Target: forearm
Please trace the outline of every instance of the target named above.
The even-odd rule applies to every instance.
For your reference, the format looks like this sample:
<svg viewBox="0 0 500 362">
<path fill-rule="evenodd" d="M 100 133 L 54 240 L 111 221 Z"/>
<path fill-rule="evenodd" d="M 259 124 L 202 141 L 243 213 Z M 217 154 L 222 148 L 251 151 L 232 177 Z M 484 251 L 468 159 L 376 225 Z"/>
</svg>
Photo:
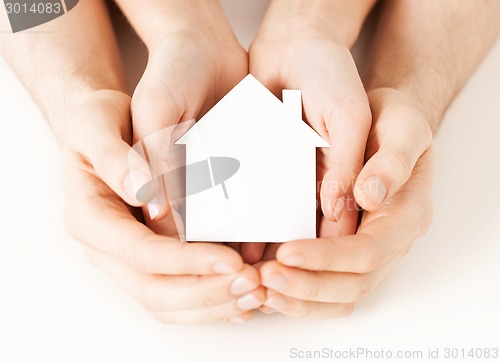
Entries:
<svg viewBox="0 0 500 362">
<path fill-rule="evenodd" d="M 148 0 L 144 1 L 130 0 L 116 0 L 116 2 L 146 45 L 150 49 L 154 48 L 164 37 L 172 33 L 185 32 L 191 32 L 200 35 L 207 36 L 210 40 L 229 41 L 234 42 L 235 38 L 229 23 L 218 0 Z"/>
<path fill-rule="evenodd" d="M 36 31 L 0 36 L 0 48 L 3 56 L 24 84 L 48 120 L 59 142 L 63 142 L 69 117 L 85 98 L 97 90 L 108 89 L 127 91 L 116 44 L 105 6 L 98 0 L 84 0 L 69 13 L 49 23 L 39 26 Z"/>
<path fill-rule="evenodd" d="M 411 1 L 389 0 L 383 5 L 379 26 L 375 40 L 366 82 L 367 90 L 384 87 L 390 87 L 401 91 L 414 101 L 427 119 L 432 129 L 436 131 L 447 108 L 498 36 L 500 29 L 500 2 L 495 0 L 477 0 L 447 1 L 425 0 Z"/>
<path fill-rule="evenodd" d="M 376 2 L 376 0 L 357 0 L 353 1 L 337 0 L 273 0 L 269 7 L 259 33 L 260 37 L 264 36 L 267 38 L 286 36 L 302 35 L 306 32 L 314 32 L 326 35 L 349 48 L 353 45 L 357 38 L 364 22 L 370 11 Z"/>
</svg>

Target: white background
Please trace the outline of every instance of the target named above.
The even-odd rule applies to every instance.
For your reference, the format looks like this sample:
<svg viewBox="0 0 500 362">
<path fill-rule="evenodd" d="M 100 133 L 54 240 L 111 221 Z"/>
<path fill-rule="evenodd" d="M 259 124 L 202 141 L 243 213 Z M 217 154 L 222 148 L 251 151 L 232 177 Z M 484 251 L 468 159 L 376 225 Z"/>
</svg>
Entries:
<svg viewBox="0 0 500 362">
<path fill-rule="evenodd" d="M 98 361 L 288 361 L 290 348 L 313 349 L 326 347 L 340 349 L 366 347 L 376 350 L 420 349 L 427 351 L 429 347 L 500 347 L 500 141 L 500 41 L 494 48 L 451 107 L 436 141 L 438 162 L 435 183 L 435 220 L 430 232 L 415 243 L 414 249 L 395 269 L 382 285 L 360 305 L 354 314 L 346 319 L 317 321 L 292 319 L 277 315 L 258 315 L 247 325 L 220 324 L 200 326 L 163 325 L 157 322 L 111 283 L 106 276 L 85 261 L 80 246 L 66 235 L 63 226 L 61 167 L 59 150 L 37 108 L 6 66 L 0 61 L 0 112 L 2 141 L 0 147 L 0 361 Z M 248 44 L 265 7 L 266 0 L 245 3 L 226 0 L 225 4 L 244 44 Z M 132 82 L 137 79 L 144 56 L 127 60 Z M 140 45 L 129 44 L 123 52 L 140 49 Z"/>
</svg>

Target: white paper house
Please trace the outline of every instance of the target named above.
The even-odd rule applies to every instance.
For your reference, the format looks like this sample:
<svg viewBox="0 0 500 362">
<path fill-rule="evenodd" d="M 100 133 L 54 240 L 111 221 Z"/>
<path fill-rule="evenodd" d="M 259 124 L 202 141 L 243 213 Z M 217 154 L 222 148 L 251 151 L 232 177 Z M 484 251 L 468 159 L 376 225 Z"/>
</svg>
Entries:
<svg viewBox="0 0 500 362">
<path fill-rule="evenodd" d="M 186 165 L 208 160 L 212 187 L 186 197 L 186 241 L 282 242 L 296 239 L 316 237 L 316 147 L 330 147 L 326 142 L 302 120 L 301 90 L 283 90 L 283 103 L 251 75 L 248 75 L 237 85 L 188 131 L 175 144 L 186 144 Z M 239 161 L 239 168 L 232 163 L 231 177 L 222 180 L 214 162 L 226 157 Z M 188 167 L 186 173 L 187 185 L 200 175 Z"/>
</svg>

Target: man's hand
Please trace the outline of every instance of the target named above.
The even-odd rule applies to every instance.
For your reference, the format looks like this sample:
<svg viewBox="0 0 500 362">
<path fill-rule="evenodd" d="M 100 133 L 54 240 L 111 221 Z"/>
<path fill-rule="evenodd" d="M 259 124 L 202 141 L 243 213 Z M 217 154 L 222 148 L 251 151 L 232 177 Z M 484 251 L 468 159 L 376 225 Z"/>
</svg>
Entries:
<svg viewBox="0 0 500 362">
<path fill-rule="evenodd" d="M 179 242 L 175 227 L 163 235 L 156 234 L 133 216 L 141 214 L 129 206 L 144 206 L 136 199 L 139 186 L 151 179 L 149 167 L 143 157 L 132 149 L 131 99 L 127 94 L 118 49 L 104 2 L 100 0 L 89 0 L 82 3 L 68 14 L 40 27 L 40 35 L 1 37 L 0 50 L 43 110 L 60 144 L 64 146 L 65 202 L 66 225 L 70 234 L 85 245 L 89 259 L 105 271 L 124 289 L 162 321 L 177 323 L 198 323 L 228 319 L 237 322 L 249 320 L 252 310 L 262 305 L 264 294 L 257 272 L 243 263 L 240 256 L 231 248 L 212 244 L 190 244 Z M 193 58 L 183 57 L 184 61 L 196 61 L 201 67 L 208 59 L 196 59 L 210 54 L 195 51 L 194 47 L 207 45 L 181 43 L 172 48 L 176 51 L 167 52 L 173 58 L 184 48 Z M 191 76 L 193 89 L 208 89 L 209 80 L 197 78 L 196 72 L 200 69 L 195 66 L 188 72 L 184 70 L 180 77 Z M 154 116 L 168 100 L 153 98 L 152 108 L 145 109 Z M 158 81 L 171 80 L 172 91 L 182 86 L 183 82 L 170 79 L 170 75 Z M 175 22 L 160 16 L 159 22 L 169 25 Z M 183 62 L 164 64 L 169 71 Z M 143 20 L 149 21 L 150 15 L 139 13 Z M 153 62 L 160 62 L 166 59 L 155 55 Z M 194 80 L 202 80 L 198 88 L 194 87 Z M 188 102 L 190 94 L 180 93 Z M 134 5 L 145 6 L 141 2 L 133 1 Z M 200 8 L 209 1 L 199 1 Z M 192 103 L 196 108 L 202 103 L 197 101 Z M 158 34 L 159 26 L 155 26 L 154 34 Z M 248 71 L 243 65 L 242 76 Z M 182 4 L 173 0 L 172 5 Z M 215 70 L 211 63 L 209 71 Z M 214 84 L 219 79 L 210 79 Z M 150 48 L 161 49 L 160 45 Z M 135 105 L 140 109 L 140 101 Z"/>
<path fill-rule="evenodd" d="M 130 97 L 117 91 L 100 91 L 91 96 L 78 110 L 70 121 L 64 148 L 65 197 L 66 223 L 69 234 L 84 244 L 88 259 L 104 271 L 123 289 L 162 322 L 187 324 L 226 320 L 242 323 L 251 317 L 251 310 L 259 307 L 263 302 L 265 293 L 255 269 L 243 263 L 240 256 L 233 250 L 226 246 L 198 243 L 194 244 L 184 243 L 174 237 L 158 236 L 133 216 L 132 210 L 121 198 L 132 204 L 141 205 L 127 193 L 130 147 L 127 142 L 130 138 Z M 146 167 L 137 155 L 136 168 Z"/>
<path fill-rule="evenodd" d="M 360 183 L 373 172 L 377 172 L 397 187 L 405 185 L 375 211 L 363 211 L 362 220 L 355 235 L 339 236 L 331 221 L 326 218 L 322 218 L 319 239 L 294 241 L 281 245 L 276 254 L 276 261 L 264 262 L 260 268 L 262 283 L 267 289 L 267 299 L 262 310 L 266 312 L 275 310 L 291 316 L 319 318 L 342 316 L 351 313 L 356 303 L 382 282 L 396 262 L 408 252 L 413 242 L 429 228 L 432 216 L 431 186 L 433 163 L 433 154 L 430 146 L 432 138 L 429 126 L 419 110 L 411 106 L 401 94 L 391 89 L 378 89 L 370 92 L 369 97 L 374 116 L 374 122 L 367 145 L 367 155 L 369 159 L 359 177 Z M 408 182 L 406 170 L 412 170 Z M 384 167 L 389 163 L 395 167 Z"/>
<path fill-rule="evenodd" d="M 357 201 L 366 209 L 355 236 L 338 236 L 337 227 L 326 218 L 322 220 L 319 240 L 297 241 L 282 245 L 277 252 L 276 261 L 263 264 L 261 268 L 262 283 L 269 288 L 265 311 L 273 308 L 289 315 L 326 317 L 345 314 L 351 311 L 355 303 L 381 282 L 396 261 L 409 250 L 413 241 L 428 229 L 431 218 L 431 186 L 433 158 L 431 145 L 432 134 L 438 127 L 449 104 L 498 35 L 500 23 L 495 20 L 500 12 L 500 3 L 494 1 L 436 2 L 431 0 L 414 2 L 386 0 L 381 8 L 381 16 L 368 68 L 367 85 L 374 123 L 368 140 L 366 156 L 367 162 L 357 179 L 354 191 Z M 271 251 L 264 258 L 273 257 Z"/>
</svg>

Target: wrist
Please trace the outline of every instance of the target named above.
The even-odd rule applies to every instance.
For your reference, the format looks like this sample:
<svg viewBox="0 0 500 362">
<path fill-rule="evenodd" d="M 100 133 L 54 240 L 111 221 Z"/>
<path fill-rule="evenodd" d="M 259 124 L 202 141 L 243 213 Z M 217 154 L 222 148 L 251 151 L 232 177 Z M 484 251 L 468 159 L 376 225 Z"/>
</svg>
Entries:
<svg viewBox="0 0 500 362">
<path fill-rule="evenodd" d="M 431 99 L 421 92 L 419 88 L 414 86 L 411 82 L 390 82 L 376 83 L 368 82 L 367 91 L 370 92 L 377 92 L 381 90 L 389 90 L 398 94 L 397 99 L 412 107 L 419 112 L 420 112 L 432 131 L 432 135 L 436 133 L 438 129 L 445 112 L 445 108 L 441 106 L 442 102 L 438 94 L 435 94 L 435 98 Z"/>
<path fill-rule="evenodd" d="M 411 99 L 414 106 L 416 108 L 422 113 L 428 124 L 432 132 L 432 135 L 436 133 L 443 118 L 445 113 L 446 107 L 440 106 L 445 103 L 441 101 L 439 95 L 435 94 L 436 98 L 430 99 L 428 98 L 417 89 L 409 85 L 405 85 L 395 88 L 399 91 L 407 96 L 407 98 Z"/>
<path fill-rule="evenodd" d="M 425 123 L 428 128 L 429 134 L 434 135 L 437 129 L 438 123 L 435 122 L 434 114 L 432 113 L 430 109 L 420 102 L 410 90 L 405 88 L 392 85 L 393 86 L 370 88 L 372 89 L 367 89 L 367 94 L 369 95 L 369 99 L 384 98 L 384 102 L 385 106 L 399 108 L 403 107 L 408 113 L 413 115 L 410 119 L 421 120 L 422 125 Z"/>
<path fill-rule="evenodd" d="M 112 105 L 117 96 L 130 98 L 125 91 L 112 88 L 102 88 L 98 89 L 89 87 L 83 84 L 80 88 L 74 88 L 72 93 L 68 95 L 60 107 L 47 108 L 45 114 L 52 131 L 60 145 L 64 145 L 67 140 L 69 131 L 72 127 L 72 123 L 81 118 L 79 116 L 83 113 L 88 112 L 92 105 L 102 102 L 108 102 Z"/>
<path fill-rule="evenodd" d="M 333 0 L 273 0 L 270 6 L 257 37 L 260 40 L 266 40 L 285 37 L 289 37 L 309 35 L 318 36 L 325 36 L 339 44 L 349 48 L 355 43 L 365 19 L 377 0 L 355 1 Z"/>
<path fill-rule="evenodd" d="M 148 7 L 145 7 L 143 3 L 135 0 L 118 0 L 117 2 L 144 42 L 146 46 L 150 51 L 165 39 L 173 34 L 184 33 L 192 34 L 205 38 L 210 41 L 217 41 L 223 43 L 237 43 L 236 38 L 222 8 L 217 0 L 152 0 L 148 2 Z"/>
</svg>

